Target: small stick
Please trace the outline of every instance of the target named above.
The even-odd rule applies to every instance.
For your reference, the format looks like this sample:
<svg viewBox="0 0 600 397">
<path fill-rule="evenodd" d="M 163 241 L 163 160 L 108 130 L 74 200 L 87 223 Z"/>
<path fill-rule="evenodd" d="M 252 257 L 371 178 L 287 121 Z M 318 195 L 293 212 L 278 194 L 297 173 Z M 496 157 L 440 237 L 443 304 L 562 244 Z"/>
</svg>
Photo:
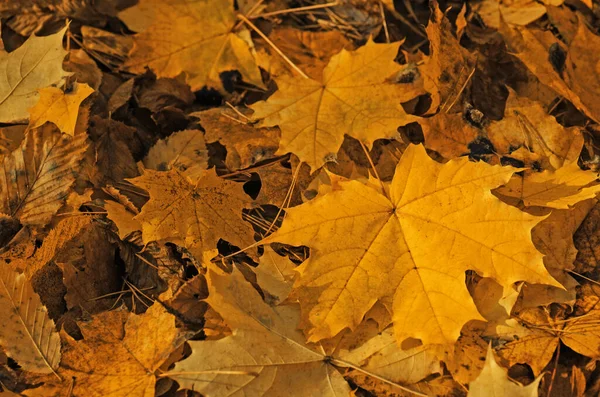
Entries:
<svg viewBox="0 0 600 397">
<path fill-rule="evenodd" d="M 249 118 L 242 113 L 230 103 L 227 101 L 225 101 L 226 105 L 229 107 L 237 114 L 241 117 L 246 120 L 250 120 Z"/>
<path fill-rule="evenodd" d="M 382 0 L 379 0 L 380 11 L 382 20 L 382 22 L 387 43 L 390 43 L 390 37 L 389 33 L 386 19 L 385 15 L 384 6 Z"/>
<path fill-rule="evenodd" d="M 297 167 L 293 175 L 290 185 L 283 202 L 270 226 L 263 235 L 267 236 L 275 225 L 281 214 L 284 208 L 285 208 L 289 205 L 288 201 L 291 202 L 293 191 L 295 187 L 300 169 L 303 164 L 304 163 L 300 162 Z"/>
<path fill-rule="evenodd" d="M 262 4 L 264 0 L 258 0 L 250 9 L 247 13 L 247 16 L 250 17 L 257 8 Z M 243 23 L 243 21 L 239 21 L 232 29 L 231 31 L 234 31 L 238 29 Z"/>
<path fill-rule="evenodd" d="M 375 176 L 379 182 L 381 187 L 382 193 L 385 197 L 389 198 L 384 185 L 377 171 L 373 161 L 371 157 L 367 148 L 362 141 L 359 141 L 364 152 L 369 162 Z"/>
<path fill-rule="evenodd" d="M 321 4 L 309 6 L 300 7 L 287 9 L 260 14 L 255 16 L 249 16 L 250 19 L 265 18 L 278 15 L 289 13 L 301 12 L 332 7 L 339 5 L 339 1 L 337 0 L 331 3 Z"/>
<path fill-rule="evenodd" d="M 470 81 L 476 70 L 475 66 L 472 71 L 469 75 L 467 79 L 462 86 L 458 93 L 455 97 L 454 101 L 448 106 L 444 112 L 448 113 L 456 103 L 466 88 L 467 85 L 469 81 Z M 441 106 L 444 107 L 446 106 Z"/>
<path fill-rule="evenodd" d="M 304 78 L 309 79 L 309 77 L 290 60 L 271 40 L 261 31 L 247 18 L 244 15 L 238 14 L 238 18 L 244 22 L 252 29 L 272 47 L 291 67 L 299 74 Z"/>
</svg>

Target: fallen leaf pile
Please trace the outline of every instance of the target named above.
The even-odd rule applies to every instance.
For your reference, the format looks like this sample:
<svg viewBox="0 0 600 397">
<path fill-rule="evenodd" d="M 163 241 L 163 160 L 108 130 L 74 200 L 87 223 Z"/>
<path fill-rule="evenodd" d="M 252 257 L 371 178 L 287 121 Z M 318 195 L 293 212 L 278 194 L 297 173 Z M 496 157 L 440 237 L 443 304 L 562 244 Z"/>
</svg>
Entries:
<svg viewBox="0 0 600 397">
<path fill-rule="evenodd" d="M 148 397 L 295 396 L 549 396 L 590 397 L 600 395 L 600 62 L 600 3 L 582 0 L 479 0 L 475 1 L 307 0 L 0 0 L 0 396 Z"/>
</svg>

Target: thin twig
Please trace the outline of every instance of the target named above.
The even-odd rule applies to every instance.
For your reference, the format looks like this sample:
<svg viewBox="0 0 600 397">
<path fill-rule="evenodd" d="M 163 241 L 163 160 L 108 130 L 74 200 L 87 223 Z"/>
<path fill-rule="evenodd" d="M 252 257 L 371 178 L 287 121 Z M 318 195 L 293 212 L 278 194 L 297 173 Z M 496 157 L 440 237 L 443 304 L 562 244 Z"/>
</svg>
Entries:
<svg viewBox="0 0 600 397">
<path fill-rule="evenodd" d="M 559 362 L 560 352 L 560 343 L 559 343 L 556 350 L 556 356 L 554 365 L 554 369 L 553 369 L 549 386 L 546 396 L 549 397 L 551 396 L 551 393 L 553 384 L 556 374 Z"/>
<path fill-rule="evenodd" d="M 382 22 L 387 43 L 390 43 L 390 37 L 388 28 L 385 14 L 384 7 L 382 0 L 379 0 L 380 11 L 382 20 Z"/>
<path fill-rule="evenodd" d="M 359 141 L 364 152 L 369 162 L 375 176 L 379 182 L 381 187 L 382 193 L 383 195 L 389 199 L 388 195 L 382 180 L 381 179 L 379 175 L 372 159 L 367 148 L 362 141 Z"/>
<path fill-rule="evenodd" d="M 352 363 L 341 359 L 333 358 L 331 360 L 332 363 L 342 367 L 348 367 L 352 368 L 369 376 L 396 387 L 402 390 L 418 396 L 424 397 L 428 397 L 427 395 L 417 391 L 411 389 L 378 375 Z"/>
<path fill-rule="evenodd" d="M 281 207 L 279 209 L 270 227 L 265 231 L 265 236 L 269 234 L 273 227 L 276 223 L 283 210 L 283 208 L 287 207 L 287 201 L 291 202 L 293 192 L 298 177 L 299 171 L 303 163 L 301 161 L 297 167 L 291 181 L 290 186 L 287 192 Z"/>
<path fill-rule="evenodd" d="M 244 16 L 238 13 L 238 18 L 244 22 L 271 46 L 292 68 L 304 78 L 309 79 L 309 77 L 296 65 L 259 29 L 249 20 Z"/>
<path fill-rule="evenodd" d="M 336 6 L 340 4 L 337 0 L 331 3 L 320 4 L 309 6 L 300 7 L 281 10 L 266 13 L 248 17 L 249 19 L 266 18 L 278 15 L 290 13 L 295 13 L 315 10 L 318 9 L 322 9 Z"/>
<path fill-rule="evenodd" d="M 226 105 L 231 108 L 234 112 L 244 119 L 249 121 L 250 119 L 242 113 L 235 107 L 230 103 L 227 101 L 225 101 Z"/>
<path fill-rule="evenodd" d="M 476 71 L 476 67 L 474 67 L 472 71 L 469 75 L 468 77 L 455 97 L 453 101 L 443 112 L 448 113 L 456 103 L 466 88 L 467 85 Z M 442 108 L 444 107 L 443 105 Z"/>
</svg>

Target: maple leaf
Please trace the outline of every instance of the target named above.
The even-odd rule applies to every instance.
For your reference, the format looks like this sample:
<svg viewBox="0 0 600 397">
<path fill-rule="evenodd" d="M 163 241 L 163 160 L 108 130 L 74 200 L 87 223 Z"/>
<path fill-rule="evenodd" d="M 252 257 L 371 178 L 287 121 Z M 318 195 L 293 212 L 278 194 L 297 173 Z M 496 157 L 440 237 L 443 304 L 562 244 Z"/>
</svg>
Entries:
<svg viewBox="0 0 600 397">
<path fill-rule="evenodd" d="M 416 83 L 393 84 L 396 75 L 407 68 L 394 62 L 400 43 L 388 44 L 376 44 L 370 39 L 366 45 L 353 52 L 344 50 L 332 57 L 328 65 L 323 71 L 321 80 L 282 76 L 276 79 L 278 90 L 268 100 L 259 102 L 250 106 L 255 112 L 252 119 L 259 120 L 261 126 L 280 126 L 282 134 L 277 154 L 293 153 L 314 170 L 320 168 L 325 162 L 335 159 L 335 155 L 341 146 L 346 133 L 370 147 L 376 139 L 397 137 L 397 127 L 413 122 L 417 117 L 406 114 L 400 104 L 416 97 L 422 92 Z"/>
<path fill-rule="evenodd" d="M 250 205 L 250 201 L 239 184 L 219 178 L 213 168 L 194 184 L 186 177 L 176 170 L 165 172 L 146 170 L 142 176 L 132 179 L 132 183 L 148 191 L 151 199 L 142 207 L 142 211 L 134 218 L 141 223 L 144 243 L 155 241 L 169 241 L 186 247 L 198 258 L 202 258 L 203 251 L 216 248 L 219 237 L 241 248 L 254 244 L 254 234 L 250 224 L 242 221 L 242 209 Z"/>
<path fill-rule="evenodd" d="M 53 123 L 64 133 L 74 136 L 79 116 L 79 108 L 81 103 L 95 91 L 86 84 L 80 84 L 74 83 L 71 92 L 65 92 L 61 89 L 54 87 L 47 87 L 39 90 L 40 96 L 39 100 L 36 105 L 29 109 L 30 117 L 29 129 L 39 127 L 48 121 Z"/>
<path fill-rule="evenodd" d="M 67 26 L 55 34 L 43 37 L 32 36 L 16 50 L 10 53 L 0 52 L 0 78 L 2 82 L 0 86 L 0 123 L 12 123 L 21 122 L 29 118 L 28 109 L 35 105 L 39 98 L 38 88 L 60 83 L 63 78 L 69 75 L 62 68 L 63 59 L 67 53 L 61 45 Z"/>
<path fill-rule="evenodd" d="M 175 77 L 182 73 L 186 73 L 186 81 L 191 87 L 192 91 L 196 91 L 205 86 L 223 90 L 220 73 L 232 70 L 238 70 L 246 82 L 263 87 L 260 71 L 255 63 L 251 48 L 251 40 L 247 31 L 242 30 L 237 33 L 233 31 L 238 20 L 234 11 L 233 0 L 207 0 L 203 1 L 177 0 L 166 3 L 161 0 L 141 0 L 136 7 L 118 15 L 128 24 L 139 24 L 140 14 L 152 21 L 137 28 L 146 28 L 134 37 L 135 43 L 124 66 L 134 73 L 142 73 L 147 65 L 160 77 Z"/>
<path fill-rule="evenodd" d="M 578 96 L 589 111 L 588 116 L 595 120 L 600 120 L 600 107 L 597 100 L 600 90 L 600 82 L 598 79 L 598 64 L 600 61 L 600 57 L 597 51 L 590 51 L 590 49 L 600 48 L 600 37 L 592 33 L 582 19 L 580 19 L 576 35 L 569 45 L 569 58 L 570 62 L 567 63 L 565 80 L 568 81 L 571 90 Z"/>
<path fill-rule="evenodd" d="M 14 272 L 6 263 L 0 266 L 0 315 L 3 319 L 3 325 L 0 329 L 0 344 L 13 359 L 25 370 L 41 373 L 55 373 L 61 359 L 61 347 L 59 335 L 54 328 L 54 321 L 49 317 L 48 312 L 31 285 L 26 279 L 25 275 Z"/>
<path fill-rule="evenodd" d="M 288 56 L 293 63 L 297 65 L 302 65 L 302 70 L 310 77 L 318 80 L 332 55 L 336 54 L 345 48 L 349 48 L 351 43 L 339 30 L 323 31 L 325 32 L 300 30 L 291 27 L 279 26 L 274 29 L 269 35 L 269 39 L 284 53 Z M 269 72 L 271 76 L 279 76 L 283 74 L 289 74 L 294 72 L 288 63 L 283 61 L 279 55 L 270 56 L 260 50 L 269 50 L 269 48 L 259 48 L 259 52 L 257 56 L 260 66 Z M 261 62 L 261 54 L 265 59 Z"/>
<path fill-rule="evenodd" d="M 422 128 L 426 147 L 439 153 L 444 157 L 449 159 L 461 156 L 469 152 L 469 145 L 478 137 L 479 133 L 478 129 L 465 121 L 462 113 L 454 114 L 450 114 L 443 112 L 429 118 L 425 118 L 419 123 Z"/>
<path fill-rule="evenodd" d="M 130 147 L 135 145 L 136 137 L 136 129 L 128 126 L 121 122 L 110 119 L 104 119 L 97 116 L 93 116 L 90 121 L 89 135 L 94 145 L 94 150 L 91 157 L 85 158 L 91 168 L 89 174 L 92 181 L 97 185 L 102 186 L 109 183 L 115 184 L 121 182 L 126 178 L 132 178 L 139 175 L 139 171 L 132 153 Z"/>
<path fill-rule="evenodd" d="M 392 383 L 406 383 L 419 381 L 431 373 L 441 371 L 439 363 L 432 354 L 421 346 L 403 352 L 393 341 L 393 333 L 388 331 L 380 333 L 376 326 L 364 331 L 370 337 L 366 343 L 359 342 L 362 338 L 351 337 L 338 341 L 334 352 L 326 353 L 329 347 L 307 344 L 296 326 L 299 315 L 297 306 L 270 306 L 263 302 L 260 296 L 236 269 L 230 276 L 212 268 L 207 275 L 209 289 L 208 304 L 220 314 L 232 330 L 232 334 L 222 339 L 210 341 L 189 341 L 193 354 L 179 363 L 167 375 L 176 380 L 184 388 L 197 391 L 207 396 L 216 396 L 246 393 L 257 396 L 282 395 L 289 391 L 290 382 L 297 386 L 296 396 L 340 396 L 349 394 L 350 387 L 334 366 L 355 368 L 359 372 L 385 379 Z"/>
<path fill-rule="evenodd" d="M 87 148 L 85 133 L 74 137 L 61 134 L 53 125 L 47 124 L 39 128 L 30 130 L 18 149 L 1 159 L 5 172 L 0 173 L 0 211 L 19 219 L 21 223 L 37 226 L 45 226 L 63 203 L 77 175 L 76 171 Z"/>
<path fill-rule="evenodd" d="M 463 158 L 440 165 L 428 157 L 423 146 L 409 146 L 400 160 L 390 187 L 389 198 L 356 181 L 340 182 L 335 190 L 314 200 L 289 210 L 281 228 L 264 241 L 309 246 L 312 256 L 298 268 L 300 276 L 294 288 L 302 306 L 304 319 L 309 325 L 307 332 L 311 341 L 332 337 L 345 328 L 355 329 L 367 312 L 378 299 L 391 309 L 398 341 L 411 337 L 421 339 L 424 344 L 454 342 L 458 337 L 462 326 L 470 319 L 481 319 L 464 283 L 464 271 L 471 269 L 506 286 L 520 280 L 560 286 L 543 267 L 542 256 L 531 243 L 530 230 L 543 218 L 530 215 L 505 204 L 492 195 L 489 190 L 506 182 L 516 169 L 471 162 Z"/>
<path fill-rule="evenodd" d="M 511 381 L 508 376 L 506 370 L 499 366 L 496 361 L 490 345 L 488 349 L 485 365 L 481 373 L 478 378 L 469 384 L 469 390 L 468 397 L 486 397 L 491 395 L 496 396 L 538 397 L 538 387 L 542 377 L 538 377 L 534 382 L 526 386 L 521 385 Z"/>
<path fill-rule="evenodd" d="M 167 312 L 160 304 L 154 304 L 142 315 L 131 314 L 123 309 L 97 315 L 89 322 L 82 322 L 78 324 L 83 336 L 83 340 L 76 340 L 63 332 L 62 336 L 63 346 L 63 356 L 58 372 L 64 379 L 64 383 L 51 379 L 45 379 L 45 385 L 28 391 L 24 395 L 43 397 L 57 396 L 70 385 L 73 395 L 83 395 L 95 397 L 114 396 L 147 397 L 154 395 L 156 378 L 155 373 L 173 350 L 183 341 L 182 336 L 175 326 L 175 317 Z"/>
</svg>

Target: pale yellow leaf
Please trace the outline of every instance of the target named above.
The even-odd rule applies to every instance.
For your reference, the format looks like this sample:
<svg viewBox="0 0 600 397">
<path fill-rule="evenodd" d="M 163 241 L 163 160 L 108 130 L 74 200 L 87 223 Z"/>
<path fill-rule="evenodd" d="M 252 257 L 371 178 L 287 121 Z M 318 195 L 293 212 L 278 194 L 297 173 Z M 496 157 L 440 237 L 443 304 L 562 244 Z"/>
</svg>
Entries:
<svg viewBox="0 0 600 397">
<path fill-rule="evenodd" d="M 68 51 L 63 50 L 62 42 L 67 26 L 57 33 L 43 37 L 32 36 L 16 50 L 10 53 L 0 52 L 0 123 L 7 123 L 21 122 L 29 118 L 28 109 L 35 105 L 39 97 L 38 89 L 52 85 L 58 85 L 63 78 L 69 75 L 62 68 L 63 60 Z"/>
<path fill-rule="evenodd" d="M 263 254 L 260 259 L 259 266 L 254 269 L 257 278 L 257 282 L 264 291 L 270 294 L 275 302 L 281 302 L 286 298 L 291 290 L 296 274 L 295 270 L 296 266 L 289 258 L 279 255 L 271 247 L 265 246 Z"/>
</svg>

